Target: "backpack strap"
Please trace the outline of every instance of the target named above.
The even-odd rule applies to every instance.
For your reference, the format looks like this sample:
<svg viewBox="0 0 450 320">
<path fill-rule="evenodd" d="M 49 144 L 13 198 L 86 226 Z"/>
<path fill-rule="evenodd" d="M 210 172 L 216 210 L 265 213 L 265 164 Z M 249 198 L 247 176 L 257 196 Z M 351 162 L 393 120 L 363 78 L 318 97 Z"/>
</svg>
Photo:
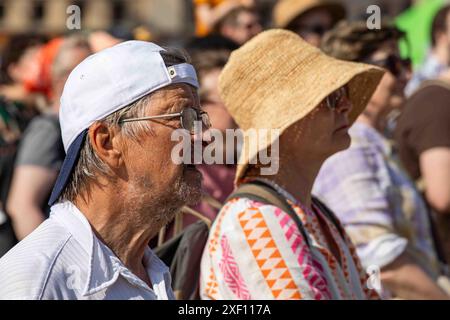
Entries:
<svg viewBox="0 0 450 320">
<path fill-rule="evenodd" d="M 229 196 L 225 202 L 235 198 L 246 198 L 263 203 L 276 206 L 281 209 L 286 213 L 294 220 L 308 247 L 311 247 L 310 240 L 299 217 L 292 207 L 283 196 L 278 193 L 277 191 L 267 184 L 260 181 L 252 181 L 241 185 Z"/>
<path fill-rule="evenodd" d="M 324 203 L 320 201 L 317 197 L 313 196 L 312 199 L 313 204 L 317 206 L 326 217 L 333 223 L 343 239 L 345 240 L 345 232 L 342 227 L 338 219 L 332 210 L 329 209 Z"/>
</svg>

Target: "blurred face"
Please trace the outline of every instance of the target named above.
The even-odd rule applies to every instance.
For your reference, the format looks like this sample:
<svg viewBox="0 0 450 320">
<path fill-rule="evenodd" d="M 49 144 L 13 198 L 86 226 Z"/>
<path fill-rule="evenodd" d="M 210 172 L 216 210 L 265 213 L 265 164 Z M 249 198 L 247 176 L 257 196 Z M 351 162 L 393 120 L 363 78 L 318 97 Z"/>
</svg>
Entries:
<svg viewBox="0 0 450 320">
<path fill-rule="evenodd" d="M 223 142 L 217 145 L 216 149 L 219 150 L 221 146 L 223 149 L 217 152 L 222 152 L 225 158 L 227 153 L 231 154 L 235 152 L 235 143 L 226 145 L 226 129 L 237 129 L 238 127 L 226 108 L 219 95 L 218 86 L 219 76 L 222 69 L 218 68 L 201 73 L 201 84 L 203 93 L 201 103 L 202 109 L 208 113 L 211 123 L 212 128 L 222 131 Z M 226 146 L 229 146 L 233 150 L 226 150 Z"/>
<path fill-rule="evenodd" d="M 367 112 L 372 112 L 382 115 L 386 115 L 395 109 L 400 109 L 403 105 L 405 100 L 404 91 L 405 87 L 411 76 L 411 71 L 407 62 L 401 59 L 398 50 L 397 45 L 395 41 L 388 41 L 380 49 L 373 53 L 366 62 L 372 64 L 382 67 L 387 71 L 384 75 L 381 81 L 371 99 L 367 107 Z"/>
<path fill-rule="evenodd" d="M 28 79 L 32 79 L 36 78 L 39 73 L 39 62 L 38 58 L 41 45 L 36 45 L 38 46 L 33 46 L 26 49 L 20 58 L 16 63 L 9 66 L 8 71 L 10 78 L 16 83 L 24 83 Z"/>
<path fill-rule="evenodd" d="M 243 11 L 237 16 L 237 21 L 235 25 L 229 24 L 222 26 L 221 33 L 225 36 L 236 42 L 237 44 L 241 45 L 243 44 L 262 31 L 262 27 L 259 21 L 259 17 L 255 13 L 247 11 Z"/>
<path fill-rule="evenodd" d="M 296 33 L 309 43 L 314 46 L 319 47 L 322 37 L 326 31 L 330 30 L 333 26 L 333 20 L 331 14 L 327 10 L 319 8 L 311 10 L 292 21 L 288 27 L 288 29 Z"/>
<path fill-rule="evenodd" d="M 137 208 L 145 208 L 150 204 L 158 203 L 161 208 L 161 214 L 168 212 L 166 218 L 170 220 L 174 212 L 185 204 L 196 204 L 200 199 L 201 181 L 202 177 L 195 165 L 175 164 L 171 157 L 171 153 L 177 142 L 171 139 L 172 132 L 176 129 L 180 129 L 181 125 L 179 117 L 156 119 L 148 122 L 148 131 L 141 134 L 137 142 L 129 139 L 125 140 L 124 162 L 126 167 L 127 183 L 123 191 L 125 198 L 136 204 Z M 162 89 L 154 93 L 147 108 L 146 116 L 154 116 L 180 112 L 187 107 L 199 108 L 199 101 L 196 89 L 186 84 L 177 84 Z M 124 122 L 123 126 L 130 125 Z M 191 136 L 193 142 L 195 137 Z"/>
<path fill-rule="evenodd" d="M 73 48 L 64 53 L 60 53 L 61 55 L 61 59 L 60 63 L 64 70 L 60 75 L 52 74 L 52 82 L 53 100 L 58 103 L 63 91 L 64 85 L 69 75 L 74 68 L 92 53 L 86 48 L 78 48 Z"/>
<path fill-rule="evenodd" d="M 281 136 L 280 145 L 282 152 L 287 152 L 292 154 L 299 159 L 301 159 L 307 156 L 323 160 L 335 153 L 349 147 L 351 141 L 348 133 L 349 125 L 348 115 L 352 107 L 346 89 L 344 94 L 336 96 L 334 92 L 330 97 L 336 102 L 334 108 L 330 108 L 327 104 L 325 100 L 304 118 L 296 123 L 286 130 L 284 134 Z"/>
<path fill-rule="evenodd" d="M 202 73 L 201 77 L 201 81 L 202 89 L 205 93 L 201 103 L 202 105 L 202 109 L 207 112 L 211 121 L 212 127 L 222 131 L 223 133 L 227 129 L 236 129 L 237 125 L 236 124 L 228 112 L 224 104 L 221 100 L 219 95 L 218 86 L 219 77 L 221 69 L 217 68 L 212 70 Z"/>
</svg>

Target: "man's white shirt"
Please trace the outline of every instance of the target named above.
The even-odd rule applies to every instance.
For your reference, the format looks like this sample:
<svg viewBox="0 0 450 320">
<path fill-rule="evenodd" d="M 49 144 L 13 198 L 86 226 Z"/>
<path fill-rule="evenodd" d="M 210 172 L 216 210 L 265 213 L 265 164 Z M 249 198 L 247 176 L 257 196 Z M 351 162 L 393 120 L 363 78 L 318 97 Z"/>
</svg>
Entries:
<svg viewBox="0 0 450 320">
<path fill-rule="evenodd" d="M 130 271 L 107 246 L 96 237 L 88 221 L 75 205 L 67 201 L 52 206 L 50 218 L 43 223 L 32 233 L 18 244 L 0 259 L 0 299 L 144 299 L 159 300 L 174 299 L 169 271 L 166 265 L 147 246 L 144 257 L 144 265 L 152 284 L 152 288 Z"/>
</svg>

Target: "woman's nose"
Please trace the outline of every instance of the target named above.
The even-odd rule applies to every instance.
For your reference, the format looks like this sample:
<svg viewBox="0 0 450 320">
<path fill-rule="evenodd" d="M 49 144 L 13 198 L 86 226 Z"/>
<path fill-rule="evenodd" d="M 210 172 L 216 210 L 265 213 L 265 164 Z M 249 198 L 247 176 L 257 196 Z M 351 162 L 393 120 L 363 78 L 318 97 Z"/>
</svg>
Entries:
<svg viewBox="0 0 450 320">
<path fill-rule="evenodd" d="M 340 99 L 339 104 L 337 110 L 338 112 L 343 113 L 349 113 L 351 110 L 353 106 L 351 100 L 346 96 L 344 96 Z"/>
</svg>

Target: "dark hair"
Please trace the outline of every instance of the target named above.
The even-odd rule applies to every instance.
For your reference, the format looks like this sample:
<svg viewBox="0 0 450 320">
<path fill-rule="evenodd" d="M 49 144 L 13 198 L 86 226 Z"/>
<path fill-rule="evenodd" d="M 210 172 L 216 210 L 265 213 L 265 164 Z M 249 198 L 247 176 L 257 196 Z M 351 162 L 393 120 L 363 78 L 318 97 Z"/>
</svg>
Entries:
<svg viewBox="0 0 450 320">
<path fill-rule="evenodd" d="M 437 33 L 442 32 L 446 32 L 447 26 L 447 17 L 450 11 L 450 5 L 446 5 L 439 10 L 434 17 L 433 20 L 431 28 L 431 39 L 433 48 L 436 44 L 437 40 Z"/>
<path fill-rule="evenodd" d="M 191 61 L 198 73 L 216 68 L 222 68 L 227 62 L 231 52 L 239 48 L 239 45 L 233 41 L 221 35 L 209 35 L 205 37 L 199 37 L 191 39 L 186 46 L 191 57 Z"/>
<path fill-rule="evenodd" d="M 325 53 L 335 58 L 351 61 L 363 61 L 379 49 L 380 45 L 389 40 L 398 40 L 404 37 L 405 33 L 396 28 L 392 23 L 382 22 L 381 28 L 373 30 L 367 29 L 366 22 L 364 21 L 341 21 L 331 30 L 324 35 L 320 47 Z"/>
<path fill-rule="evenodd" d="M 10 65 L 18 62 L 27 49 L 42 44 L 46 41 L 46 38 L 36 35 L 30 35 L 20 34 L 11 37 L 8 41 L 7 45 L 3 48 L 0 70 L 0 83 L 9 83 L 12 81 L 8 73 L 8 68 Z"/>
<path fill-rule="evenodd" d="M 195 37 L 189 40 L 186 45 L 187 51 L 191 54 L 196 51 L 213 50 L 224 50 L 233 51 L 239 48 L 238 44 L 232 40 L 228 38 L 218 34 L 212 34 L 204 37 Z"/>
</svg>

